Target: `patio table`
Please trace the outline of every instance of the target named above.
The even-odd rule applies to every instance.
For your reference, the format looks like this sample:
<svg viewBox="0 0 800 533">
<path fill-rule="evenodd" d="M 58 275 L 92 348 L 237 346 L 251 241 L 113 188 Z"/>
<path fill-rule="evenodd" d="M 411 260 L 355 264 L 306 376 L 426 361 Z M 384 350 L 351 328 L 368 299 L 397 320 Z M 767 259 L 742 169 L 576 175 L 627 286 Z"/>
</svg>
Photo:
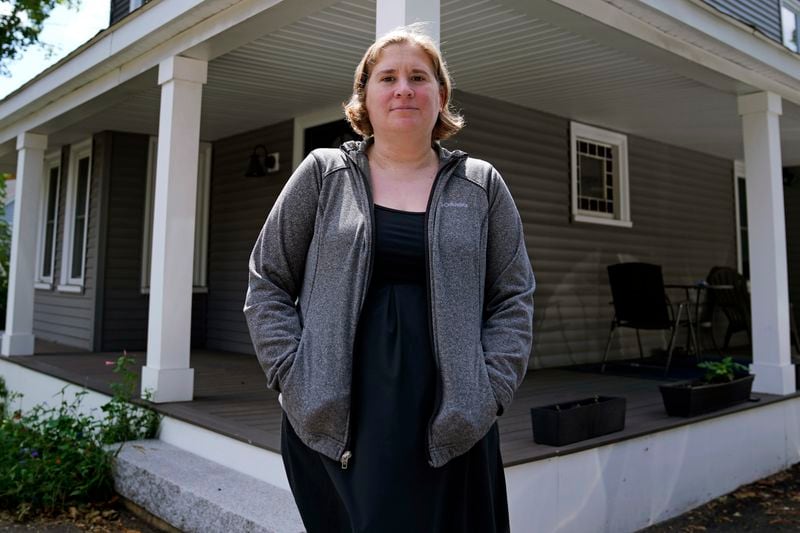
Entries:
<svg viewBox="0 0 800 533">
<path fill-rule="evenodd" d="M 696 328 L 700 323 L 700 308 L 702 292 L 705 290 L 730 290 L 735 287 L 732 285 L 712 285 L 703 279 L 693 283 L 671 283 L 663 285 L 667 289 L 672 289 L 683 290 L 687 301 L 691 305 L 693 302 L 694 312 L 687 311 L 687 322 L 688 326 L 687 343 L 692 345 L 696 357 L 699 362 L 700 354 L 700 348 L 697 337 Z M 691 296 L 692 291 L 694 291 L 694 300 Z M 687 353 L 691 353 L 690 352 L 687 345 Z"/>
</svg>

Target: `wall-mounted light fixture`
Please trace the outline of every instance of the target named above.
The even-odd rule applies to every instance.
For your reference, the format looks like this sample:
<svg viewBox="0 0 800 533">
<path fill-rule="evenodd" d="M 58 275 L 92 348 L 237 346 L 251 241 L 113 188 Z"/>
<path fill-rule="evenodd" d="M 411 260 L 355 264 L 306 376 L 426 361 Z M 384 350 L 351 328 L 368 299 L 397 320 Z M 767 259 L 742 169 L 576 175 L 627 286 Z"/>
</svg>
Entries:
<svg viewBox="0 0 800 533">
<path fill-rule="evenodd" d="M 252 152 L 246 173 L 244 177 L 263 177 L 270 173 L 279 171 L 279 152 L 269 153 L 263 143 L 255 146 Z"/>
</svg>

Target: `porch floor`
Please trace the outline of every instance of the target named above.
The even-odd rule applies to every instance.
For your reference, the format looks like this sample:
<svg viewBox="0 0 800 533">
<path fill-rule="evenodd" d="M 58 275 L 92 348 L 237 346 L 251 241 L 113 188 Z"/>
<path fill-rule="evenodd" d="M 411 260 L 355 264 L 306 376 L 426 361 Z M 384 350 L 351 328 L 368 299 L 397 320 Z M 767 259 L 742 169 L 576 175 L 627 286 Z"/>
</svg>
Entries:
<svg viewBox="0 0 800 533">
<path fill-rule="evenodd" d="M 750 409 L 798 396 L 782 396 L 753 394 L 753 400 L 721 411 L 688 419 L 668 417 L 663 407 L 658 385 L 666 380 L 652 377 L 610 375 L 567 368 L 555 368 L 529 372 L 512 405 L 499 420 L 502 456 L 506 467 L 576 452 L 743 410 Z M 264 376 L 254 356 L 234 353 L 205 350 L 192 350 L 191 365 L 195 372 L 195 397 L 193 401 L 153 405 L 164 414 L 274 452 L 280 452 L 280 433 L 281 413 L 276 394 L 266 388 Z M 558 448 L 533 443 L 530 414 L 531 407 L 595 396 L 624 396 L 627 402 L 626 424 L 623 431 Z M 111 394 L 109 384 L 116 379 L 111 362 L 118 357 L 118 353 L 90 353 L 37 340 L 36 355 L 9 357 L 9 361 L 106 394 Z M 145 353 L 128 353 L 136 359 L 136 372 L 145 362 Z"/>
</svg>

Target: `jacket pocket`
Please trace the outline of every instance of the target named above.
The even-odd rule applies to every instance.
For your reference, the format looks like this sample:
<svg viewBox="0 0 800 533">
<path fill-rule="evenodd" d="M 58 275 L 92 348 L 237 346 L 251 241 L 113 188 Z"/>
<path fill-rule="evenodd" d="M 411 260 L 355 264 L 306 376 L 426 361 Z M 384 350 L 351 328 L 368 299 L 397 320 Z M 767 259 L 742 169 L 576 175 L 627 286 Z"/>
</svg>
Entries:
<svg viewBox="0 0 800 533">
<path fill-rule="evenodd" d="M 445 388 L 441 406 L 432 427 L 433 447 L 452 447 L 465 450 L 484 437 L 495 421 L 497 416 L 498 406 L 483 357 L 482 349 L 478 346 L 477 353 L 467 360 L 461 360 L 459 366 L 455 368 L 452 376 L 445 380 L 451 385 Z"/>
</svg>

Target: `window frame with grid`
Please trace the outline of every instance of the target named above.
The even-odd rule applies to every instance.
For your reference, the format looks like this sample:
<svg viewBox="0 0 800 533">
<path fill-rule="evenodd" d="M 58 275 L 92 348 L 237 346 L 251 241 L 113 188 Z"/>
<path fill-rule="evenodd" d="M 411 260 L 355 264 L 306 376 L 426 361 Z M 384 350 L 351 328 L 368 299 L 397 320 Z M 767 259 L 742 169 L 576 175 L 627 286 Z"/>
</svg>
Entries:
<svg viewBox="0 0 800 533">
<path fill-rule="evenodd" d="M 58 236 L 58 219 L 62 176 L 61 167 L 61 151 L 56 151 L 45 156 L 44 175 L 45 179 L 41 191 L 39 229 L 38 230 L 36 272 L 35 283 L 35 289 L 52 290 L 55 278 L 55 259 Z M 45 272 L 45 267 L 49 267 L 49 274 Z"/>
<path fill-rule="evenodd" d="M 573 221 L 601 224 L 622 227 L 632 227 L 630 212 L 627 136 L 622 134 L 576 122 L 570 122 L 571 194 L 571 212 Z M 600 163 L 601 183 L 598 188 L 603 192 L 594 195 L 583 194 L 580 171 L 582 161 L 592 160 Z"/>
<path fill-rule="evenodd" d="M 57 288 L 61 292 L 81 293 L 85 287 L 86 260 L 90 208 L 93 155 L 92 150 L 92 139 L 90 138 L 70 146 L 66 187 L 65 212 L 63 228 L 63 243 L 61 257 L 61 266 L 60 283 Z M 86 160 L 85 190 L 81 191 L 81 164 L 82 160 Z M 76 260 L 80 260 L 80 267 L 77 276 L 75 272 Z M 76 238 L 80 239 L 81 246 L 76 251 Z"/>
</svg>

